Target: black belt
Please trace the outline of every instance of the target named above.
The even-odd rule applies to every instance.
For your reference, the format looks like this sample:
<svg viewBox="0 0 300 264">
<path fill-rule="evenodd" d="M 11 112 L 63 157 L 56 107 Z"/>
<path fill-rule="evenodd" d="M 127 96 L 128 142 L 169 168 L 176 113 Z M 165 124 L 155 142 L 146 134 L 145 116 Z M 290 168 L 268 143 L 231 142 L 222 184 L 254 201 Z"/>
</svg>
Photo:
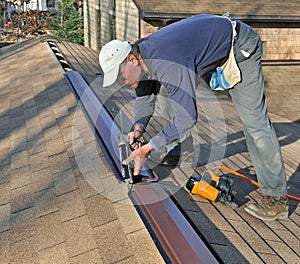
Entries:
<svg viewBox="0 0 300 264">
<path fill-rule="evenodd" d="M 234 21 L 236 22 L 235 30 L 236 32 L 236 36 L 234 37 L 233 44 L 234 46 L 236 43 L 236 39 L 240 32 L 240 29 L 241 25 L 240 21 L 236 21 L 238 20 Z"/>
<path fill-rule="evenodd" d="M 235 32 L 236 30 L 237 35 L 240 33 L 240 29 L 241 25 L 240 21 L 235 21 L 236 23 Z"/>
</svg>

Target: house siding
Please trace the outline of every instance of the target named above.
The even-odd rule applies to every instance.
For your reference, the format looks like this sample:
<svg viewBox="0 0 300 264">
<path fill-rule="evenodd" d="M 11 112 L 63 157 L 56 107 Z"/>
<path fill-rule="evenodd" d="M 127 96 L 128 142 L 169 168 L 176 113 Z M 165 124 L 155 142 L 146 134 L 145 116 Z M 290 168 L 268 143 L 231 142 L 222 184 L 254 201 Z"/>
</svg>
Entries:
<svg viewBox="0 0 300 264">
<path fill-rule="evenodd" d="M 100 50 L 103 45 L 112 39 L 115 38 L 132 42 L 136 41 L 139 37 L 144 37 L 156 31 L 159 27 L 157 22 L 142 20 L 140 20 L 139 11 L 133 0 L 91 0 L 89 1 L 84 1 L 84 9 L 85 41 L 85 45 L 96 50 Z M 280 60 L 300 60 L 300 23 L 276 23 L 248 23 L 261 35 L 261 40 L 265 42 L 265 55 L 264 59 L 269 61 Z M 112 18 L 113 22 L 116 26 L 112 26 Z M 115 27 L 114 32 L 112 32 L 113 28 Z M 100 19 L 96 16 L 100 15 Z"/>
<path fill-rule="evenodd" d="M 114 13 L 115 12 L 111 11 L 111 1 L 103 0 L 100 3 L 101 22 L 100 43 L 98 49 L 99 51 L 103 45 L 110 40 L 111 31 L 110 30 L 110 16 L 114 15 Z"/>
<path fill-rule="evenodd" d="M 99 0 L 91 0 L 89 1 L 84 1 L 84 45 L 91 48 L 96 50 L 98 49 L 97 44 L 97 27 L 98 29 L 97 20 L 97 10 L 99 10 L 99 6 L 100 2 Z"/>
<path fill-rule="evenodd" d="M 280 66 L 265 65 L 263 68 L 265 83 L 265 91 L 269 112 L 279 115 L 294 121 L 300 122 L 300 97 L 299 80 L 298 73 L 300 69 L 300 65 Z"/>
<path fill-rule="evenodd" d="M 116 37 L 117 39 L 126 40 L 130 42 L 132 42 L 136 41 L 139 37 L 139 31 L 140 27 L 139 18 L 139 11 L 135 4 L 134 5 L 133 1 L 127 0 L 123 0 L 121 1 L 117 1 L 116 10 Z"/>
<path fill-rule="evenodd" d="M 254 24 L 252 25 L 261 36 L 261 40 L 266 42 L 266 60 L 300 60 L 300 23 L 295 23 L 291 25 L 282 23 L 284 24 L 278 24 L 274 27 L 270 27 L 266 24 L 256 25 Z"/>
<path fill-rule="evenodd" d="M 150 34 L 153 33 L 159 29 L 159 27 L 158 26 L 154 26 L 147 22 L 143 20 L 141 20 L 141 37 L 145 37 Z"/>
<path fill-rule="evenodd" d="M 130 0 L 115 1 L 116 5 L 114 7 L 114 1 L 110 0 L 90 0 L 89 2 L 85 1 L 84 9 L 85 41 L 85 46 L 89 47 L 96 50 L 100 50 L 103 45 L 114 38 L 133 42 L 139 38 L 140 34 L 139 11 L 135 4 Z M 100 14 L 100 24 L 98 17 Z"/>
</svg>

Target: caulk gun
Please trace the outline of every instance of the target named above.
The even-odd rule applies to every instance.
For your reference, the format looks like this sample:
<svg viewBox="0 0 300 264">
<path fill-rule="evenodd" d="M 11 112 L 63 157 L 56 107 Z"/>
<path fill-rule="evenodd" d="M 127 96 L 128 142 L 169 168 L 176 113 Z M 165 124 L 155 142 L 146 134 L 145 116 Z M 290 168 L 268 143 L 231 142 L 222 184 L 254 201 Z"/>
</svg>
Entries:
<svg viewBox="0 0 300 264">
<path fill-rule="evenodd" d="M 133 167 L 132 163 L 125 165 L 121 162 L 126 159 L 130 154 L 131 149 L 129 143 L 129 139 L 128 135 L 121 133 L 118 138 L 119 142 L 119 151 L 121 166 L 121 180 L 126 184 L 128 188 L 128 192 L 130 192 L 133 183 L 141 182 L 143 179 L 142 175 L 133 176 Z M 144 144 L 144 141 L 141 139 L 135 139 L 135 142 L 140 142 L 138 143 Z"/>
</svg>

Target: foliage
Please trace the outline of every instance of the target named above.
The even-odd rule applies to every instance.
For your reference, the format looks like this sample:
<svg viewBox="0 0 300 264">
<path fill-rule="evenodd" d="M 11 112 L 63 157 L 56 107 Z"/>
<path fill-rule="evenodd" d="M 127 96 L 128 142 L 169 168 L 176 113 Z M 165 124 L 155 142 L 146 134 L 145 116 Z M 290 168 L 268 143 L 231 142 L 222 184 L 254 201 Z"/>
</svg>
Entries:
<svg viewBox="0 0 300 264">
<path fill-rule="evenodd" d="M 13 9 L 9 20 L 6 13 L 7 3 L 6 1 L 0 0 L 0 15 L 2 19 L 0 21 L 0 42 L 17 42 L 23 39 L 28 39 L 40 36 L 40 35 L 47 34 L 47 27 L 48 13 L 47 11 L 31 10 L 23 11 L 21 6 L 17 6 L 17 1 L 11 1 L 10 4 L 14 4 L 14 12 Z M 22 4 L 24 2 L 28 3 L 30 0 L 21 0 Z"/>
<path fill-rule="evenodd" d="M 48 28 L 52 31 L 55 36 L 56 36 L 74 43 L 83 44 L 84 42 L 84 35 L 83 16 L 81 13 L 81 8 L 78 7 L 76 0 L 62 0 L 56 3 L 56 9 L 50 17 Z"/>
</svg>

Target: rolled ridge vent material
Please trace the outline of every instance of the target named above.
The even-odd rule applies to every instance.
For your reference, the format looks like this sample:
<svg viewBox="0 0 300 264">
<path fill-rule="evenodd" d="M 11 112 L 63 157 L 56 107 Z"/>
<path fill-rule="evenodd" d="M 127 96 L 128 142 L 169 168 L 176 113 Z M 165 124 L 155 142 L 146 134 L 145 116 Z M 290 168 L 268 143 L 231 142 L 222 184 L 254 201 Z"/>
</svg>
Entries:
<svg viewBox="0 0 300 264">
<path fill-rule="evenodd" d="M 69 64 L 65 58 L 62 54 L 60 50 L 53 41 L 49 41 L 47 42 L 49 46 L 55 55 L 60 64 L 64 70 L 64 71 L 68 71 L 72 70 L 72 69 Z"/>
<path fill-rule="evenodd" d="M 129 193 L 129 197 L 135 205 L 145 224 L 152 236 L 159 250 L 167 263 L 191 263 L 195 264 L 200 263 L 210 264 L 211 263 L 219 263 L 215 257 L 198 235 L 172 200 L 160 186 L 159 184 L 143 182 L 134 184 L 133 191 Z M 120 167 L 121 162 L 118 152 L 114 151 L 115 147 L 118 143 L 118 136 L 121 132 L 118 126 L 115 125 L 112 117 L 79 73 L 74 71 L 69 71 L 65 73 L 65 77 L 68 82 L 71 89 L 89 120 L 98 141 L 109 163 L 117 178 L 120 180 Z M 142 174 L 151 176 L 152 170 L 143 169 Z"/>
</svg>

